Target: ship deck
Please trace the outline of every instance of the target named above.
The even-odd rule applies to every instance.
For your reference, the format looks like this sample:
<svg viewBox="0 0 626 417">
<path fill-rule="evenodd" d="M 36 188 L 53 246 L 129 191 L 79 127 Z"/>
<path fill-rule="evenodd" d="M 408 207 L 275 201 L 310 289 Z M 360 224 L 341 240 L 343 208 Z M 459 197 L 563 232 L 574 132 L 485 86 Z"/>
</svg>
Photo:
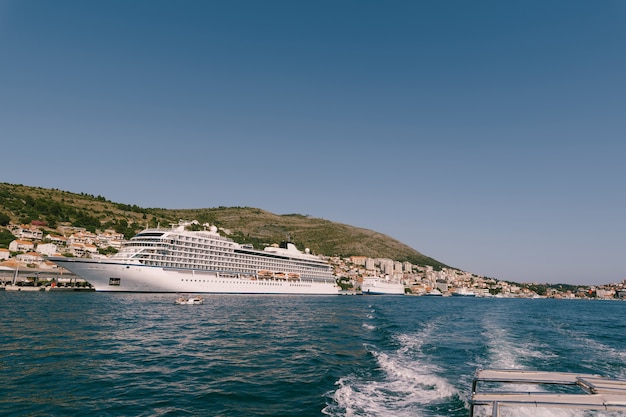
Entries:
<svg viewBox="0 0 626 417">
<path fill-rule="evenodd" d="M 566 409 L 626 411 L 626 380 L 607 378 L 599 375 L 591 374 L 518 370 L 477 370 L 473 382 L 469 416 L 473 417 L 476 406 L 491 407 L 493 417 L 500 417 L 500 410 L 504 407 L 558 408 Z M 522 391 L 530 385 L 539 387 L 550 385 L 559 387 L 560 392 L 548 391 Z M 479 385 L 487 385 L 479 390 Z"/>
</svg>

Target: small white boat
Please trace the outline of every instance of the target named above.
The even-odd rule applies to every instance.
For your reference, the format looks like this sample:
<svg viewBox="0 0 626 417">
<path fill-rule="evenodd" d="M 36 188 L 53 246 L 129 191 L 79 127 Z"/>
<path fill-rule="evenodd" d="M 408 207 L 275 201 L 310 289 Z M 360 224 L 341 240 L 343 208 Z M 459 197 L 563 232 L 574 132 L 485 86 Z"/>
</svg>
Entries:
<svg viewBox="0 0 626 417">
<path fill-rule="evenodd" d="M 175 300 L 175 304 L 182 305 L 197 305 L 202 304 L 204 303 L 204 299 L 202 297 L 198 296 L 181 296 Z"/>
</svg>

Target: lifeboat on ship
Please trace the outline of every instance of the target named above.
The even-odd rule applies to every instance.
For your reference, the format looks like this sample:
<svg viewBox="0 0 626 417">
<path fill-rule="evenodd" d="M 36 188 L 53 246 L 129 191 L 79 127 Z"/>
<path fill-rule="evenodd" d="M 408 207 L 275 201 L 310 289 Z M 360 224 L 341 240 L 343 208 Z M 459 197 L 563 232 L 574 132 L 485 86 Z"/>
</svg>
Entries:
<svg viewBox="0 0 626 417">
<path fill-rule="evenodd" d="M 272 278 L 273 276 L 273 272 L 268 270 L 260 270 L 257 275 L 258 275 L 259 278 L 263 278 L 265 279 Z"/>
</svg>

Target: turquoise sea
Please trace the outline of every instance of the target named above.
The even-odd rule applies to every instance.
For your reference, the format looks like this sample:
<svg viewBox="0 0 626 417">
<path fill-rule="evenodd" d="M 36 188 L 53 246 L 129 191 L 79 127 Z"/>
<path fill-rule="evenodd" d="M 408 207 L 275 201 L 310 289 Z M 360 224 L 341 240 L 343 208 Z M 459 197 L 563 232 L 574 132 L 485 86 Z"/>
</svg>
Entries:
<svg viewBox="0 0 626 417">
<path fill-rule="evenodd" d="M 175 306 L 173 294 L 51 293 L 0 292 L 0 416 L 421 416 L 467 416 L 472 376 L 477 368 L 509 368 L 598 373 L 614 377 L 626 378 L 626 302 L 612 301 L 498 299 L 391 296 L 285 296 L 207 295 L 204 306 Z M 531 411 L 510 416 L 613 416 L 619 413 L 591 413 L 551 410 Z"/>
</svg>

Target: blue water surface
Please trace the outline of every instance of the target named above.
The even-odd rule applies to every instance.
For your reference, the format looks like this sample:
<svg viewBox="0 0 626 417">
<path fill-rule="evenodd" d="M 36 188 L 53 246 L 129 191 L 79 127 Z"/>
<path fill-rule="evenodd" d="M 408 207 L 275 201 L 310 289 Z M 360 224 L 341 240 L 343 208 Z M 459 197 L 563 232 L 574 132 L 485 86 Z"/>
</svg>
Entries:
<svg viewBox="0 0 626 417">
<path fill-rule="evenodd" d="M 615 301 L 492 299 L 452 297 L 205 295 L 205 304 L 197 306 L 176 306 L 172 294 L 52 293 L 0 292 L 0 388 L 0 416 L 467 416 L 472 375 L 479 368 L 508 368 L 600 373 L 614 377 L 626 378 L 626 303 Z M 557 409 L 518 415 L 575 416 L 620 414 L 559 413 Z"/>
</svg>

